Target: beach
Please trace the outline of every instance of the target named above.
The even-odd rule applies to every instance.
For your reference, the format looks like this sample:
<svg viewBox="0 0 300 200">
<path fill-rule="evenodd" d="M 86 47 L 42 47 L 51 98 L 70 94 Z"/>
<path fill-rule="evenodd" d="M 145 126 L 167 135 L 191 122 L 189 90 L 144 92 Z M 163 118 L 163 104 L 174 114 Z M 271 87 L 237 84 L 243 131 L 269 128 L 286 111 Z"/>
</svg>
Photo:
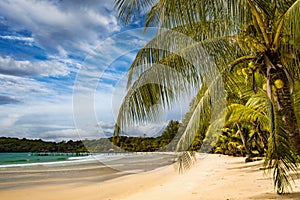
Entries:
<svg viewBox="0 0 300 200">
<path fill-rule="evenodd" d="M 94 162 L 81 164 L 75 167 L 71 165 L 67 166 L 45 167 L 46 168 L 37 167 L 3 169 L 0 170 L 0 193 L 1 199 L 47 200 L 62 199 L 89 200 L 134 200 L 145 199 L 154 200 L 162 199 L 166 200 L 181 199 L 193 200 L 212 199 L 231 199 L 300 199 L 300 179 L 296 177 L 293 186 L 293 193 L 280 196 L 275 193 L 272 181 L 271 175 L 261 170 L 263 161 L 257 161 L 249 163 L 244 162 L 245 158 L 213 154 L 199 155 L 196 164 L 188 171 L 183 174 L 179 174 L 171 163 L 171 156 L 148 157 L 133 158 L 127 158 L 120 161 L 113 161 L 109 164 L 116 167 L 111 167 Z M 138 165 L 138 160 L 147 160 L 143 165 Z M 164 164 L 160 164 L 163 160 Z M 121 165 L 122 162 L 126 164 Z"/>
</svg>

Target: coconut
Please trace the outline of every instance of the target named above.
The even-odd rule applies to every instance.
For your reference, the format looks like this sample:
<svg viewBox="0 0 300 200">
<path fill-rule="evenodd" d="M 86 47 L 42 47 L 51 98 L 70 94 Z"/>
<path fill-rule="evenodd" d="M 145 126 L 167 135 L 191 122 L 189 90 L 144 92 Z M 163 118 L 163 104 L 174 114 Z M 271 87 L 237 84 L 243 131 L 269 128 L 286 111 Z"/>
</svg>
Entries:
<svg viewBox="0 0 300 200">
<path fill-rule="evenodd" d="M 251 61 L 251 62 L 248 63 L 248 67 L 251 69 L 255 69 L 256 68 L 255 63 Z"/>
<path fill-rule="evenodd" d="M 242 70 L 242 74 L 246 76 L 247 75 L 251 75 L 252 74 L 252 70 L 248 68 L 243 68 Z"/>
<path fill-rule="evenodd" d="M 281 79 L 277 79 L 274 83 L 275 87 L 278 89 L 282 89 L 284 87 L 284 83 Z"/>
<path fill-rule="evenodd" d="M 246 76 L 248 73 L 247 74 L 248 70 L 247 68 L 243 68 L 242 70 L 242 74 Z"/>
<path fill-rule="evenodd" d="M 262 85 L 264 86 L 262 87 L 265 92 L 267 89 L 267 84 L 266 83 Z"/>
<path fill-rule="evenodd" d="M 242 92 L 240 90 L 238 93 L 239 98 L 242 98 Z"/>
</svg>

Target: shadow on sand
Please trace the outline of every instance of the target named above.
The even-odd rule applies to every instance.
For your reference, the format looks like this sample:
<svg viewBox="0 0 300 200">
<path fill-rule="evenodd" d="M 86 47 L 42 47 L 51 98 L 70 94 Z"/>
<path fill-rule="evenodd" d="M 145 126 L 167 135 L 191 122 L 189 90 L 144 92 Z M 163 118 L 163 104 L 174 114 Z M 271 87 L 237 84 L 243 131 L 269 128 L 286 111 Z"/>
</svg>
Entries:
<svg viewBox="0 0 300 200">
<path fill-rule="evenodd" d="M 282 195 L 279 195 L 274 192 L 275 193 L 267 193 L 256 196 L 254 196 L 251 198 L 249 199 L 262 200 L 272 200 L 270 199 L 275 200 L 279 199 L 288 200 L 300 200 L 300 192 L 294 192 Z"/>
</svg>

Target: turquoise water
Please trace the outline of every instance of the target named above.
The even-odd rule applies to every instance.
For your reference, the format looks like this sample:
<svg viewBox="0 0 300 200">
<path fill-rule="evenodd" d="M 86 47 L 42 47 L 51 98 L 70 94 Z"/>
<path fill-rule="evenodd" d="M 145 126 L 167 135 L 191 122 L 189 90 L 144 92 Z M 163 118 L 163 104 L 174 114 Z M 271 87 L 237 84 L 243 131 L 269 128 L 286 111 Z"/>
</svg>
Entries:
<svg viewBox="0 0 300 200">
<path fill-rule="evenodd" d="M 0 165 L 18 164 L 37 163 L 49 162 L 66 161 L 71 157 L 75 157 L 78 156 L 78 155 L 70 153 L 40 153 L 42 154 L 34 153 L 0 153 Z"/>
</svg>

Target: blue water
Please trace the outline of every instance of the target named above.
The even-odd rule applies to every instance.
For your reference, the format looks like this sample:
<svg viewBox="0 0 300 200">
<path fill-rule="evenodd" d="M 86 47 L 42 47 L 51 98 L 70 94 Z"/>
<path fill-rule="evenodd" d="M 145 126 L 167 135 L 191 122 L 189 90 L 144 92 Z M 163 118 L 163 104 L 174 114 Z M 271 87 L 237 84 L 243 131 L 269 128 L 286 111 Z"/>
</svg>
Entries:
<svg viewBox="0 0 300 200">
<path fill-rule="evenodd" d="M 54 162 L 61 161 L 65 161 L 69 160 L 70 157 L 75 157 L 76 155 L 77 154 L 67 153 L 49 153 L 45 155 L 46 154 L 30 153 L 0 153 L 0 165 L 19 164 L 35 163 Z"/>
</svg>

